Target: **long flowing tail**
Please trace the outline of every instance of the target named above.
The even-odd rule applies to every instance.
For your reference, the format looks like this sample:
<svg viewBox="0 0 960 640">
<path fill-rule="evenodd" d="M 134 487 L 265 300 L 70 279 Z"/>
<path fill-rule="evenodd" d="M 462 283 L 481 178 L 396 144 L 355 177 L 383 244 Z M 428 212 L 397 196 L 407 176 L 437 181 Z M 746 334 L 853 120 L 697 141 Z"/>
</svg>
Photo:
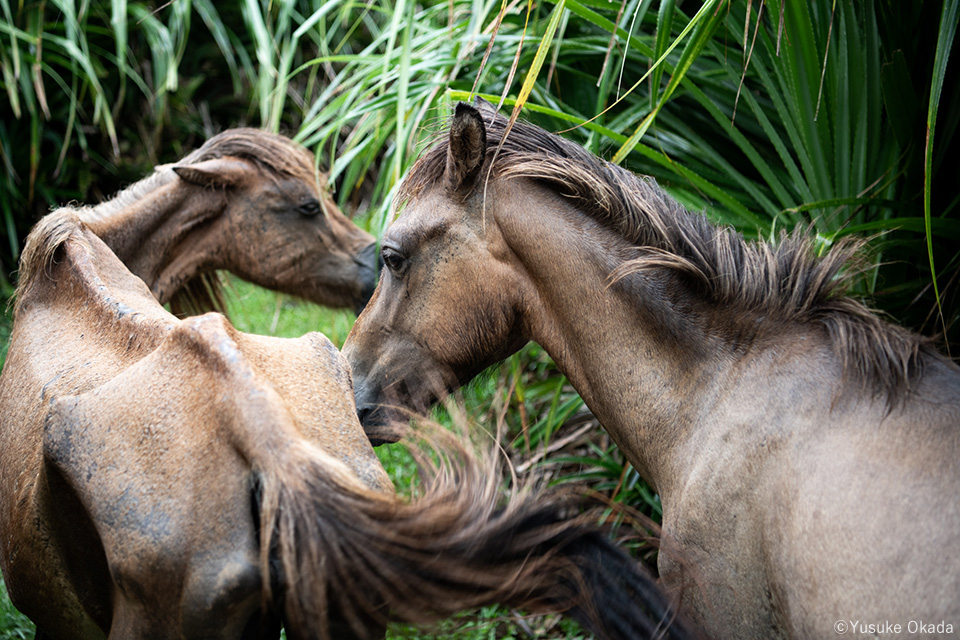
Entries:
<svg viewBox="0 0 960 640">
<path fill-rule="evenodd" d="M 564 611 L 601 638 L 693 637 L 684 623 L 673 620 L 670 604 L 652 578 L 603 534 L 571 509 L 571 499 L 518 490 L 504 500 L 497 460 L 491 455 L 479 460 L 451 433 L 430 435 L 435 464 L 427 464 L 422 493 L 410 502 L 364 489 L 341 464 L 305 444 L 296 445 L 259 473 L 263 575 L 267 575 L 273 563 L 273 581 L 265 581 L 266 597 L 281 605 L 289 638 L 382 637 L 386 617 L 417 623 L 434 621 L 460 611 L 500 602 L 534 612 Z"/>
</svg>

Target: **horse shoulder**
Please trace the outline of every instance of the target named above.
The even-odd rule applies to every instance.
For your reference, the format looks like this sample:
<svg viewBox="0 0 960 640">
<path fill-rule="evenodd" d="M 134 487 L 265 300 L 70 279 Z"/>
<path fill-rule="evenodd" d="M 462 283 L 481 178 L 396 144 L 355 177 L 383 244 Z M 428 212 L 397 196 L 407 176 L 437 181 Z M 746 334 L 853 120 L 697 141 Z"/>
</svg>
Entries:
<svg viewBox="0 0 960 640">
<path fill-rule="evenodd" d="M 768 438 L 763 449 L 781 448 L 768 454 L 764 473 L 754 480 L 756 500 L 761 504 L 760 540 L 761 557 L 774 608 L 781 613 L 781 625 L 795 637 L 818 637 L 830 635 L 836 620 L 917 620 L 950 614 L 960 617 L 960 560 L 943 556 L 942 549 L 960 547 L 960 509 L 952 488 L 960 484 L 960 397 L 960 380 L 953 365 L 932 360 L 909 392 L 891 404 L 887 395 L 848 387 L 843 394 L 821 398 L 822 410 L 798 401 L 789 430 L 781 430 L 779 442 Z M 907 529 L 922 533 L 922 538 L 906 534 Z"/>
<path fill-rule="evenodd" d="M 352 377 L 349 364 L 327 337 L 316 331 L 295 339 L 285 339 L 249 334 L 238 334 L 237 338 L 246 357 L 262 376 L 270 380 L 273 387 L 283 399 L 297 425 L 298 435 L 329 455 L 340 459 L 369 488 L 389 494 L 394 492 L 393 485 L 376 456 L 370 443 L 358 422 L 354 399 Z"/>
<path fill-rule="evenodd" d="M 665 503 L 664 550 L 661 554 L 661 573 L 668 584 L 687 584 L 702 620 L 719 620 L 713 611 L 735 611 L 740 619 L 717 622 L 717 630 L 736 629 L 740 637 L 776 637 L 772 629 L 783 629 L 799 638 L 832 635 L 832 622 L 854 616 L 923 615 L 905 611 L 886 585 L 907 583 L 930 604 L 928 614 L 950 610 L 960 599 L 960 564 L 938 558 L 942 549 L 960 546 L 960 507 L 944 487 L 960 484 L 960 428 L 957 375 L 952 365 L 933 362 L 911 392 L 891 409 L 886 397 L 843 384 L 843 368 L 826 344 L 814 344 L 798 351 L 785 346 L 759 354 L 734 377 L 712 407 L 711 419 L 690 442 L 689 459 L 696 461 L 670 505 Z M 926 543 L 917 547 L 892 533 L 908 523 L 923 530 Z M 746 585 L 733 591 L 728 584 Z"/>
</svg>

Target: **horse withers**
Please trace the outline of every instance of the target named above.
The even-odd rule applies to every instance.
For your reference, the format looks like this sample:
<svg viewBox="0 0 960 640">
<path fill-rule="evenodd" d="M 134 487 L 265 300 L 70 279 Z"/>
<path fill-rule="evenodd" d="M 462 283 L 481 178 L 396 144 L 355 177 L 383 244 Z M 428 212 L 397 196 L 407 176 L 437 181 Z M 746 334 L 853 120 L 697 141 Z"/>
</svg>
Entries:
<svg viewBox="0 0 960 640">
<path fill-rule="evenodd" d="M 663 525 L 659 565 L 663 582 L 713 637 L 745 639 L 833 637 L 836 627 L 889 621 L 904 630 L 932 621 L 960 629 L 960 507 L 960 370 L 919 336 L 884 321 L 843 292 L 849 279 L 840 272 L 856 246 L 840 244 L 820 260 L 803 234 L 788 235 L 777 245 L 750 242 L 685 210 L 649 180 L 627 172 L 544 130 L 518 122 L 498 150 L 507 121 L 481 100 L 474 106 L 458 104 L 447 137 L 425 153 L 406 178 L 396 205 L 402 213 L 381 239 L 385 275 L 343 348 L 353 370 L 358 411 L 368 435 L 379 442 L 396 439 L 406 406 L 419 411 L 533 339 L 545 348 L 637 470 L 657 489 L 663 504 Z"/>
</svg>

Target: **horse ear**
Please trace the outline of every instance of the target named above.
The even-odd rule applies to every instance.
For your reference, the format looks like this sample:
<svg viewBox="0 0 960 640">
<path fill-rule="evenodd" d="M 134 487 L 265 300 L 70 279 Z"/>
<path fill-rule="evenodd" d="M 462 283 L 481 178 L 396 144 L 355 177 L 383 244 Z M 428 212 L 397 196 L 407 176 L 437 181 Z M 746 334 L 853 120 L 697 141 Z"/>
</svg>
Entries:
<svg viewBox="0 0 960 640">
<path fill-rule="evenodd" d="M 492 103 L 478 95 L 475 97 L 473 106 L 479 111 L 491 117 L 491 118 L 497 115 L 497 107 Z"/>
<path fill-rule="evenodd" d="M 446 167 L 446 175 L 455 189 L 471 186 L 484 162 L 486 150 L 486 131 L 480 112 L 473 106 L 462 102 L 457 104 L 454 116 L 450 128 Z"/>
<path fill-rule="evenodd" d="M 189 183 L 207 187 L 231 187 L 240 184 L 245 176 L 249 174 L 251 167 L 247 161 L 231 158 L 216 158 L 187 165 L 172 166 L 173 171 L 183 180 Z"/>
</svg>

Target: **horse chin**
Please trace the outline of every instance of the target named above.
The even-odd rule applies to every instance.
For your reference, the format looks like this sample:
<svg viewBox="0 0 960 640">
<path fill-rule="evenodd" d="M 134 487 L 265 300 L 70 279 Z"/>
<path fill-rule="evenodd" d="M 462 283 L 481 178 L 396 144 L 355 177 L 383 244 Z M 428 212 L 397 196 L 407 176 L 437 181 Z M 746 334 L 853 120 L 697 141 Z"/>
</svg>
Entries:
<svg viewBox="0 0 960 640">
<path fill-rule="evenodd" d="M 361 425 L 371 444 L 375 447 L 385 444 L 390 444 L 398 442 L 407 430 L 407 416 L 393 415 L 384 408 L 379 406 L 374 408 L 362 407 L 357 410 Z"/>
<path fill-rule="evenodd" d="M 374 448 L 385 444 L 392 444 L 398 442 L 402 437 L 401 429 L 394 430 L 379 428 L 375 430 L 365 431 L 369 441 Z"/>
</svg>

